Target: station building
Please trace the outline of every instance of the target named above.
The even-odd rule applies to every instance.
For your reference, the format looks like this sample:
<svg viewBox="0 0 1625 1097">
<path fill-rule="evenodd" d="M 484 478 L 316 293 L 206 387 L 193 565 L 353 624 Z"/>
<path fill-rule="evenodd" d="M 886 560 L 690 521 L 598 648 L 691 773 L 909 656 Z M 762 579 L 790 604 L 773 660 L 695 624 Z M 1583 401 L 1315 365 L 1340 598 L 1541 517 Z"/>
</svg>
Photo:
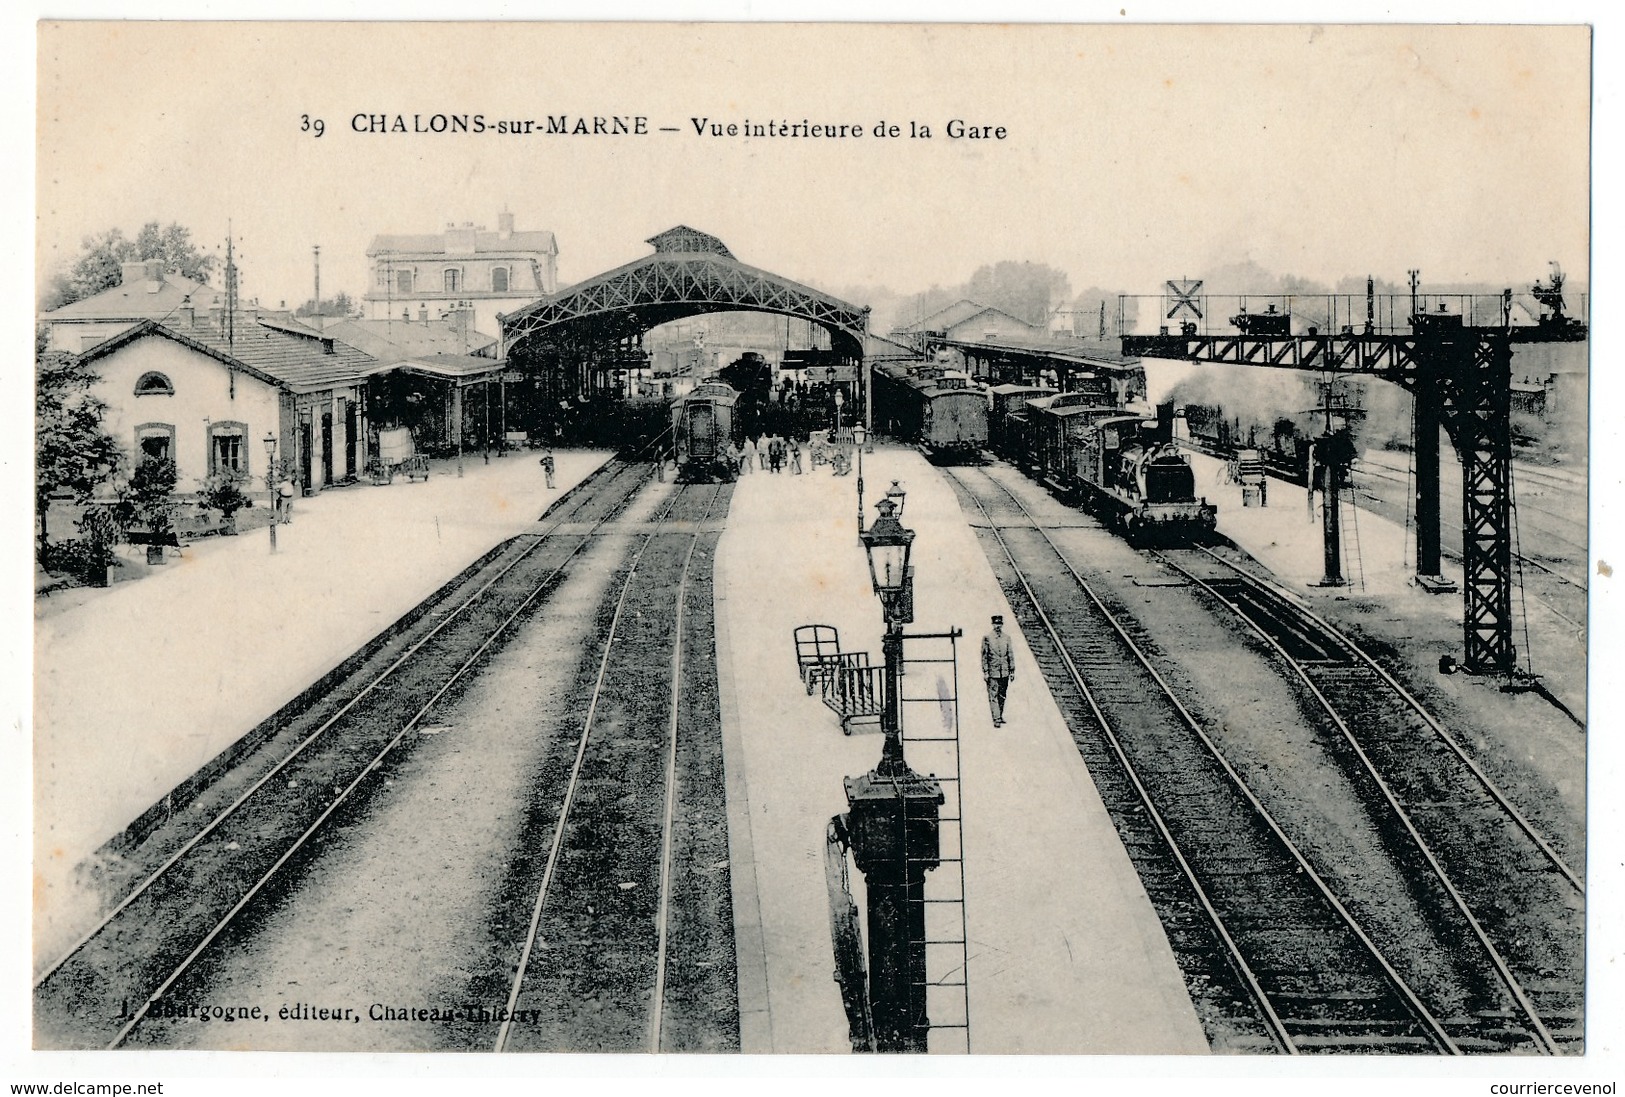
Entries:
<svg viewBox="0 0 1625 1097">
<path fill-rule="evenodd" d="M 199 312 L 206 314 L 224 307 L 220 292 L 209 285 L 163 269 L 162 261 L 148 260 L 122 263 L 120 284 L 43 314 L 39 319 L 48 329 L 48 350 L 78 354 L 146 319 L 161 322 Z"/>
<path fill-rule="evenodd" d="M 307 494 L 358 475 L 366 459 L 365 376 L 376 360 L 353 347 L 297 323 L 239 314 L 222 324 L 222 318 L 184 314 L 164 324 L 147 318 L 95 343 L 80 356 L 100 375 L 92 392 L 107 405 L 103 426 L 136 460 L 149 456 L 175 461 L 179 491 L 195 490 L 211 475 L 228 472 L 247 478 L 250 491 L 263 486 L 266 469 L 265 435 L 277 437 L 277 459 L 291 459 L 295 481 Z"/>
<path fill-rule="evenodd" d="M 896 329 L 892 335 L 907 341 L 931 337 L 956 341 L 979 341 L 997 343 L 1045 341 L 1050 337 L 1046 326 L 1031 324 L 1002 310 L 967 299 L 962 299 L 916 322 Z"/>
<path fill-rule="evenodd" d="M 367 319 L 402 319 L 423 322 L 449 320 L 473 331 L 498 331 L 497 315 L 515 311 L 557 290 L 557 243 L 551 230 L 516 231 L 512 212 L 500 212 L 495 233 L 469 222 L 450 224 L 439 234 L 385 234 L 374 237 L 366 252 L 371 268 L 368 289 L 363 299 Z"/>
</svg>

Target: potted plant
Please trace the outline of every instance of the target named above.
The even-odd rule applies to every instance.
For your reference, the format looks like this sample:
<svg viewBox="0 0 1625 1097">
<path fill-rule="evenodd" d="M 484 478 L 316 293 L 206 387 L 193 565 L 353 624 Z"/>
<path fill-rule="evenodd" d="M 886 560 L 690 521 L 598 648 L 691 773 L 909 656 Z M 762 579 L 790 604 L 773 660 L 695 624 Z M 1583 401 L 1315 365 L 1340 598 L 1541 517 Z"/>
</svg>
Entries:
<svg viewBox="0 0 1625 1097">
<path fill-rule="evenodd" d="M 225 536 L 233 536 L 237 534 L 236 515 L 238 511 L 249 505 L 249 498 L 241 488 L 238 477 L 229 471 L 212 475 L 206 479 L 200 497 L 205 505 L 221 512 L 222 516 L 221 534 Z"/>
<path fill-rule="evenodd" d="M 149 565 L 164 564 L 164 541 L 173 535 L 176 504 L 173 494 L 177 478 L 176 467 L 173 461 L 150 456 L 143 459 L 133 472 L 126 488 L 126 498 L 135 515 L 147 528 L 150 538 L 147 545 L 147 561 Z"/>
</svg>

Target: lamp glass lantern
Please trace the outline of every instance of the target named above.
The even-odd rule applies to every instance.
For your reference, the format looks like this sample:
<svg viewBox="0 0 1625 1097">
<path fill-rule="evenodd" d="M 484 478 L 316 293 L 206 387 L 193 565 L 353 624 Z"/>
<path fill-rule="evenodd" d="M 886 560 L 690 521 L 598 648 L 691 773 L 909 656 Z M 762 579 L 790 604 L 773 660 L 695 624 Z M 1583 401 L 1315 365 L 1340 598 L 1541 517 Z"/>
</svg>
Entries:
<svg viewBox="0 0 1625 1097">
<path fill-rule="evenodd" d="M 894 502 L 896 516 L 900 519 L 903 515 L 906 498 L 906 490 L 902 488 L 898 480 L 893 479 L 889 489 L 885 492 L 884 499 Z"/>
<path fill-rule="evenodd" d="M 867 436 L 867 430 L 861 423 L 853 426 L 853 436 L 855 445 L 861 448 L 864 444 Z"/>
<path fill-rule="evenodd" d="M 880 515 L 861 535 L 868 559 L 873 589 L 887 607 L 891 607 L 904 591 L 910 554 L 915 531 L 902 526 L 896 516 L 896 504 L 889 499 L 884 498 L 875 505 Z"/>
<path fill-rule="evenodd" d="M 267 432 L 263 440 L 264 445 L 268 461 L 274 459 L 277 446 L 277 439 L 273 433 Z"/>
</svg>

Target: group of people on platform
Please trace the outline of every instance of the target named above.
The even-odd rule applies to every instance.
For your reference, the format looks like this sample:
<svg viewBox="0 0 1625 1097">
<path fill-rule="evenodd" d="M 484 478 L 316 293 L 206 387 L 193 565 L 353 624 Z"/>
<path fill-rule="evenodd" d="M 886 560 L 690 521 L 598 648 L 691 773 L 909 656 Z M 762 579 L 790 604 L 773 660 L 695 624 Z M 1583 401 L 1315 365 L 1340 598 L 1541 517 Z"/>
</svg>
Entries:
<svg viewBox="0 0 1625 1097">
<path fill-rule="evenodd" d="M 742 446 L 736 447 L 730 441 L 725 452 L 726 458 L 734 464 L 741 476 L 757 470 L 780 473 L 788 469 L 792 474 L 799 475 L 803 473 L 801 445 L 794 437 L 786 438 L 779 435 L 760 435 L 753 439 L 747 436 Z"/>
</svg>

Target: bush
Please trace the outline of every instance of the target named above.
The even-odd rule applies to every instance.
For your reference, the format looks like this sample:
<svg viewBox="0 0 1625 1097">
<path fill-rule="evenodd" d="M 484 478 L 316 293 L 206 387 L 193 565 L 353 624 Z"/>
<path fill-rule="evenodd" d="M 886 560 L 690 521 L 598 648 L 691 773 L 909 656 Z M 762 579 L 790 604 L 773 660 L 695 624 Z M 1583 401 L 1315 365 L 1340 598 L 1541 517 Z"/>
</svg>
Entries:
<svg viewBox="0 0 1625 1097">
<path fill-rule="evenodd" d="M 230 473 L 218 473 L 206 479 L 200 497 L 204 505 L 221 511 L 228 519 L 239 510 L 249 505 L 249 498 L 243 491 L 236 476 Z"/>
<path fill-rule="evenodd" d="M 93 566 L 105 567 L 112 565 L 114 558 L 113 548 L 124 539 L 124 531 L 113 508 L 97 505 L 88 506 L 77 523 L 83 543 Z"/>
<path fill-rule="evenodd" d="M 137 467 L 131 476 L 126 491 L 125 500 L 133 510 L 136 517 L 154 534 L 171 533 L 177 503 L 173 495 L 177 479 L 175 462 L 147 456 Z"/>
</svg>

